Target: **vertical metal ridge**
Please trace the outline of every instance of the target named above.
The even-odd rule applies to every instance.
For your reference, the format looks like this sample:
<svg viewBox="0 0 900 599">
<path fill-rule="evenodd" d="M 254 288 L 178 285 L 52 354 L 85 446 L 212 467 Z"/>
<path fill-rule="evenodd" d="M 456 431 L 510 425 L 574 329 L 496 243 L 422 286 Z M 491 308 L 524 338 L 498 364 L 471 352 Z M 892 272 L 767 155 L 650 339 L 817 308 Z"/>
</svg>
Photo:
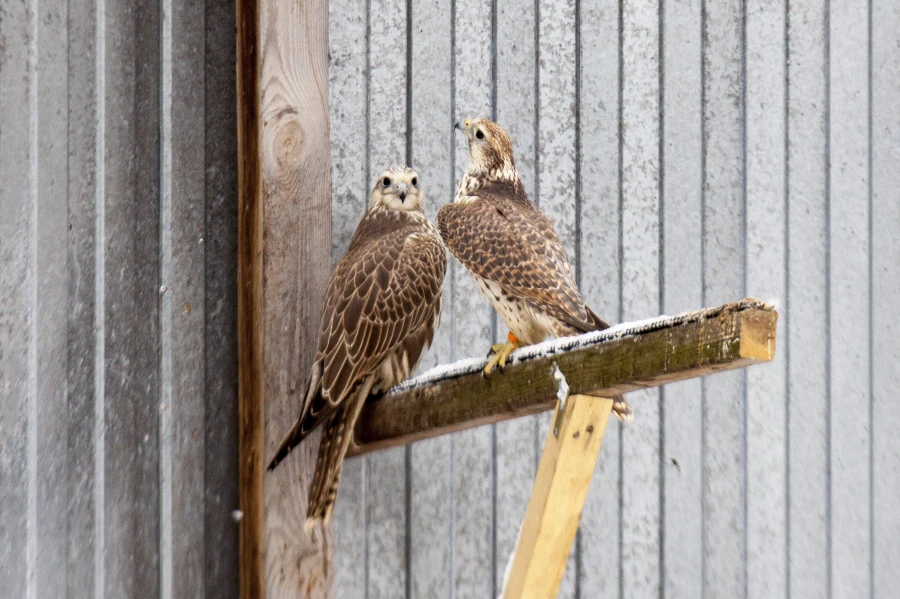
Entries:
<svg viewBox="0 0 900 599">
<path fill-rule="evenodd" d="M 406 0 L 406 81 L 405 92 L 406 96 L 405 117 L 406 128 L 405 137 L 405 157 L 407 166 L 413 167 L 413 17 L 413 0 Z M 404 546 L 405 576 L 404 587 L 406 599 L 411 599 L 412 569 L 412 456 L 410 444 L 404 447 Z"/>
<path fill-rule="evenodd" d="M 94 378 L 94 427 L 93 434 L 95 479 L 94 490 L 94 595 L 96 599 L 104 599 L 105 591 L 105 326 L 105 181 L 106 174 L 105 161 L 105 129 L 106 108 L 105 97 L 106 35 L 105 0 L 96 0 L 95 37 L 96 68 L 95 75 L 96 113 L 95 162 L 95 271 L 94 326 L 95 335 Z"/>
<path fill-rule="evenodd" d="M 741 106 L 741 188 L 742 200 L 741 233 L 743 254 L 742 259 L 742 297 L 748 296 L 748 209 L 748 194 L 747 171 L 748 158 L 747 139 L 747 101 L 748 79 L 747 40 L 747 0 L 741 0 Z M 748 559 L 749 551 L 748 464 L 749 460 L 748 443 L 748 376 L 746 368 L 741 370 L 742 417 L 742 487 L 741 494 L 743 527 L 741 552 L 743 583 L 743 597 L 749 597 L 749 566 Z"/>
<path fill-rule="evenodd" d="M 790 189 L 790 12 L 790 0 L 785 0 L 784 15 L 785 22 L 784 37 L 784 99 L 783 108 L 784 130 L 784 156 L 785 164 L 783 186 L 785 223 L 784 236 L 784 266 L 783 279 L 785 302 L 783 314 L 784 324 L 782 338 L 785 342 L 783 349 L 785 360 L 785 486 L 785 598 L 790 599 L 791 593 L 791 514 L 790 510 L 791 500 L 790 483 L 791 479 L 790 442 L 791 375 L 790 316 Z"/>
<path fill-rule="evenodd" d="M 450 545 L 448 571 L 448 599 L 456 599 L 456 561 L 455 557 L 456 547 L 456 504 L 455 500 L 456 482 L 456 435 L 450 435 L 449 493 L 447 498 L 450 518 L 449 529 Z M 451 60 L 450 71 L 450 95 L 451 121 L 455 121 L 457 117 L 456 94 L 457 96 L 456 58 L 457 42 L 456 35 L 457 1 L 451 0 L 450 5 L 451 18 L 450 29 Z M 451 128 L 449 132 L 450 142 L 450 190 L 455 189 L 457 151 L 454 135 L 455 129 Z M 451 325 L 450 330 L 450 357 L 451 361 L 456 359 L 456 311 L 451 309 L 450 314 Z M 451 301 L 450 306 L 456 305 L 456 266 L 455 261 L 451 260 L 449 266 Z"/>
<path fill-rule="evenodd" d="M 624 148 L 624 5 L 624 0 L 619 0 L 617 19 L 617 87 L 617 171 L 618 235 L 617 243 L 618 273 L 618 322 L 623 320 L 624 308 L 623 304 L 624 298 L 624 193 L 623 189 L 624 173 L 623 162 Z M 617 422 L 618 429 L 617 458 L 617 542 L 618 548 L 617 555 L 618 595 L 620 599 L 624 599 L 624 522 L 623 518 L 624 496 L 624 429 L 621 422 Z"/>
<path fill-rule="evenodd" d="M 701 161 L 700 211 L 701 223 L 700 255 L 701 263 L 701 304 L 705 306 L 707 294 L 706 275 L 706 236 L 707 232 L 706 205 L 707 163 L 706 124 L 707 112 L 707 102 L 706 93 L 707 71 L 706 58 L 708 41 L 707 22 L 707 7 L 706 0 L 701 0 L 701 42 L 700 46 L 701 56 L 701 117 L 700 121 Z M 701 597 L 706 597 L 707 583 L 707 561 L 706 556 L 708 549 L 707 526 L 707 473 L 706 469 L 707 459 L 707 387 L 705 378 L 701 378 L 701 438 L 700 442 L 701 460 L 700 478 L 701 516 Z"/>
<path fill-rule="evenodd" d="M 372 33 L 371 26 L 371 0 L 365 0 L 365 44 L 366 50 L 365 65 L 365 155 L 364 178 L 362 189 L 360 214 L 364 214 L 367 208 L 371 178 L 371 37 Z M 362 468 L 363 472 L 361 493 L 363 498 L 364 530 L 363 539 L 365 599 L 369 599 L 371 578 L 370 565 L 370 547 L 369 536 L 371 520 L 371 508 L 369 500 L 369 487 L 368 483 L 370 462 L 370 457 L 366 455 Z"/>
<path fill-rule="evenodd" d="M 37 599 L 37 520 L 38 484 L 37 478 L 38 464 L 38 396 L 37 368 L 38 320 L 40 315 L 38 299 L 38 167 L 39 163 L 38 146 L 38 120 L 39 116 L 37 87 L 38 83 L 38 0 L 31 0 L 28 15 L 29 39 L 28 58 L 29 114 L 28 138 L 29 168 L 28 178 L 31 207 L 31 228 L 28 239 L 28 247 L 30 267 L 29 286 L 29 300 L 31 307 L 30 336 L 28 350 L 28 393 L 26 423 L 27 448 L 26 463 L 27 478 L 26 549 L 26 596 L 30 599 Z"/>
<path fill-rule="evenodd" d="M 160 0 L 161 17 L 160 46 L 161 51 L 160 122 L 160 177 L 159 270 L 159 353 L 160 398 L 158 442 L 159 446 L 159 506 L 160 512 L 159 533 L 160 593 L 162 599 L 171 599 L 173 595 L 173 570 L 172 455 L 172 332 L 171 328 L 172 306 L 172 293 L 167 290 L 172 278 L 172 240 L 171 236 L 172 220 L 172 77 L 172 0 Z"/>
<path fill-rule="evenodd" d="M 541 190 L 540 179 L 541 152 L 540 151 L 540 115 L 541 111 L 540 78 L 540 61 L 541 57 L 540 46 L 540 19 L 541 15 L 540 6 L 540 0 L 534 0 L 535 27 L 534 30 L 534 47 L 535 100 L 534 117 L 535 115 L 534 135 L 534 170 L 535 174 L 534 193 L 534 203 L 540 207 Z"/>
<path fill-rule="evenodd" d="M 869 490 L 869 597 L 875 599 L 875 577 L 874 554 L 875 542 L 874 519 L 874 355 L 874 289 L 873 280 L 874 276 L 873 193 L 873 106 L 872 93 L 873 69 L 872 65 L 873 51 L 872 28 L 873 18 L 873 0 L 868 0 L 867 5 L 867 186 L 868 220 L 867 224 L 868 246 L 868 319 L 869 323 L 868 340 L 868 375 L 869 381 L 868 396 Z"/>
<path fill-rule="evenodd" d="M 575 153 L 574 173 L 575 177 L 575 240 L 574 255 L 576 284 L 580 292 L 582 288 L 582 245 L 583 241 L 582 220 L 583 183 L 582 168 L 583 155 L 582 148 L 582 116 L 581 112 L 582 92 L 581 86 L 582 72 L 582 29 L 581 0 L 574 0 L 575 36 L 574 69 L 574 107 L 575 129 L 574 133 Z M 574 591 L 575 599 L 582 599 L 582 535 L 580 524 L 576 531 L 574 551 L 575 577 L 575 587 Z"/>
<path fill-rule="evenodd" d="M 497 423 L 490 426 L 491 438 L 491 534 L 490 542 L 491 548 L 491 563 L 490 576 L 492 592 L 492 597 L 496 597 L 498 592 L 497 562 L 498 558 L 498 448 Z M 490 5 L 491 31 L 491 55 L 490 59 L 491 77 L 491 87 L 490 102 L 491 120 L 497 122 L 498 116 L 498 0 L 491 0 Z M 497 342 L 499 325 L 497 310 L 491 305 L 490 312 L 490 335 L 492 343 Z"/>
<path fill-rule="evenodd" d="M 665 0 L 659 0 L 658 10 L 658 164 L 658 309 L 660 314 L 665 314 L 665 138 Z M 665 387 L 661 386 L 658 392 L 658 444 L 659 450 L 658 473 L 659 525 L 658 529 L 659 541 L 658 567 L 660 599 L 665 598 L 665 568 L 666 512 L 666 475 L 665 462 L 666 458 L 665 397 Z"/>
<path fill-rule="evenodd" d="M 832 471 L 833 467 L 832 452 L 832 382 L 831 378 L 832 358 L 831 324 L 832 320 L 831 300 L 832 296 L 831 239 L 831 50 L 831 29 L 830 14 L 831 0 L 826 0 L 824 7 L 824 62 L 825 96 L 824 100 L 825 124 L 824 156 L 825 160 L 825 178 L 824 185 L 825 221 L 824 225 L 825 241 L 825 371 L 826 433 L 825 437 L 826 469 L 825 477 L 826 513 L 825 517 L 826 533 L 826 565 L 827 595 L 829 599 L 833 596 L 833 546 Z"/>
</svg>

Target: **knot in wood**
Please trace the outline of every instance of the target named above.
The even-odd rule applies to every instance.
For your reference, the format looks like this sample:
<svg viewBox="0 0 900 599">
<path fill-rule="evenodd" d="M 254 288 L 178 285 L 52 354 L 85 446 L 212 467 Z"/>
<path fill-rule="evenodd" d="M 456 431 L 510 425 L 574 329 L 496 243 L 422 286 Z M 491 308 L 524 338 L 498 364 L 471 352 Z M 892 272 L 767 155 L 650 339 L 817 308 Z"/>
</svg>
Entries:
<svg viewBox="0 0 900 599">
<path fill-rule="evenodd" d="M 296 116 L 297 112 L 292 108 L 288 107 L 283 109 L 264 122 L 263 139 L 262 170 L 268 182 L 282 185 L 288 184 L 298 176 L 301 166 L 307 140 L 307 136 L 303 126 Z"/>
</svg>

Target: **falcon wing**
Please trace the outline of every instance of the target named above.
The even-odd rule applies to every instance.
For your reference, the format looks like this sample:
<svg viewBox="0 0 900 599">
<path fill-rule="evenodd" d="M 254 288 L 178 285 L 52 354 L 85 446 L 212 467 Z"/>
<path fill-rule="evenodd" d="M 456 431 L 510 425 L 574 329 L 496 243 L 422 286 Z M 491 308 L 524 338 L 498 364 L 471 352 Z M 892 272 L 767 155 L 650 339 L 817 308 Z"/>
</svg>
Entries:
<svg viewBox="0 0 900 599">
<path fill-rule="evenodd" d="M 434 229 L 427 223 L 415 223 L 385 232 L 390 225 L 377 220 L 395 218 L 396 215 L 367 214 L 361 224 L 348 251 L 338 264 L 330 279 L 321 320 L 318 349 L 301 417 L 282 442 L 268 469 L 274 468 L 312 429 L 330 418 L 344 401 L 402 344 L 421 338 L 419 345 L 427 345 L 432 335 L 410 335 L 435 323 L 440 311 L 440 296 L 446 264 L 445 250 Z M 424 347 L 408 348 L 418 357 Z"/>
<path fill-rule="evenodd" d="M 586 331 L 605 327 L 603 322 L 587 308 L 577 288 L 567 256 L 548 218 L 526 198 L 520 186 L 494 184 L 478 190 L 467 199 L 442 206 L 438 213 L 438 226 L 445 243 L 457 259 L 472 273 L 500 285 L 506 292 L 529 300 L 544 311 L 578 329 Z"/>
</svg>

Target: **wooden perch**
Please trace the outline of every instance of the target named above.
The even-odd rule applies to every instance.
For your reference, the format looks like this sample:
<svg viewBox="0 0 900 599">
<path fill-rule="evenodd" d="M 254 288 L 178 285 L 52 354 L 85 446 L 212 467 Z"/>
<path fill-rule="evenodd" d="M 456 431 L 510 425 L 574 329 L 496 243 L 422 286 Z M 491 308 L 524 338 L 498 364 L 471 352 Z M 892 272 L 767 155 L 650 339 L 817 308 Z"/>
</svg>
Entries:
<svg viewBox="0 0 900 599">
<path fill-rule="evenodd" d="M 441 367 L 398 386 L 365 407 L 355 431 L 356 446 L 348 455 L 357 455 L 469 428 L 554 409 L 557 385 L 549 373 L 553 364 L 557 364 L 567 380 L 571 393 L 605 397 L 772 360 L 774 356 L 777 314 L 772 307 L 753 299 L 746 300 L 680 315 L 618 325 L 604 331 L 551 341 L 517 350 L 503 374 L 496 373 L 487 378 L 481 376 L 485 360 L 468 360 L 451 367 Z"/>
</svg>

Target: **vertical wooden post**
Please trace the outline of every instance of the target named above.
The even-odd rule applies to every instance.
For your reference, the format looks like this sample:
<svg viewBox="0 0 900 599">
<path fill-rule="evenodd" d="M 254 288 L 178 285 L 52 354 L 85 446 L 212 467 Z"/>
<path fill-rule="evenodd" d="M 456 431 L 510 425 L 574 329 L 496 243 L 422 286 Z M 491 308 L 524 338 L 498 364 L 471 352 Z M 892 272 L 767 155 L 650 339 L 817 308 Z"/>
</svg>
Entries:
<svg viewBox="0 0 900 599">
<path fill-rule="evenodd" d="M 503 595 L 504 599 L 540 599 L 556 597 L 572 543 L 574 539 L 612 406 L 612 400 L 584 395 L 571 395 L 563 406 L 558 404 L 549 430 Z"/>
<path fill-rule="evenodd" d="M 312 475 L 318 438 L 312 437 L 274 473 L 265 474 L 265 461 L 300 410 L 300 401 L 315 347 L 320 309 L 331 265 L 331 172 L 327 98 L 328 0 L 237 0 L 238 45 L 239 247 L 240 454 L 241 548 L 241 596 L 245 599 L 283 597 L 325 598 L 333 596 L 330 529 L 310 538 L 303 531 L 308 483 Z"/>
</svg>

